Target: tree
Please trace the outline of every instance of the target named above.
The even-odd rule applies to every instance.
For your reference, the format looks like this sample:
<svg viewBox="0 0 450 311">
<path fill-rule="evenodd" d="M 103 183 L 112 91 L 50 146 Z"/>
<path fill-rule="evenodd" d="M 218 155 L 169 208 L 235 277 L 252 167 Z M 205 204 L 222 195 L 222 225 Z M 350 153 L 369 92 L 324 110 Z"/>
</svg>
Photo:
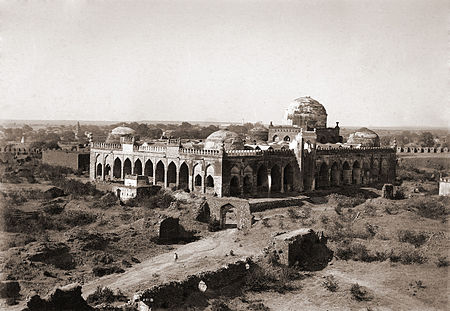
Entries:
<svg viewBox="0 0 450 311">
<path fill-rule="evenodd" d="M 434 137 L 432 133 L 428 132 L 423 132 L 420 137 L 421 146 L 424 147 L 433 147 L 434 145 Z"/>
</svg>

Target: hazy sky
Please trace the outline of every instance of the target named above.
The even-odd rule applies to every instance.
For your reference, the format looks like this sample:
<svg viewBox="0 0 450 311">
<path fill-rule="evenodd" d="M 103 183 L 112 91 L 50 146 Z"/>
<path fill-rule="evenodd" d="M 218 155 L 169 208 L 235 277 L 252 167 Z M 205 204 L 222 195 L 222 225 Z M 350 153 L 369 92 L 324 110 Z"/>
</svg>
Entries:
<svg viewBox="0 0 450 311">
<path fill-rule="evenodd" d="M 206 1 L 114 1 L 108 0 L 26 1 L 0 0 L 0 119 L 149 120 L 195 120 L 280 122 L 285 108 L 294 99 L 301 96 L 311 96 L 323 104 L 327 110 L 330 127 L 338 120 L 342 126 L 449 126 L 450 107 L 449 98 L 448 58 L 449 0 L 380 0 L 276 1 L 272 0 Z"/>
</svg>

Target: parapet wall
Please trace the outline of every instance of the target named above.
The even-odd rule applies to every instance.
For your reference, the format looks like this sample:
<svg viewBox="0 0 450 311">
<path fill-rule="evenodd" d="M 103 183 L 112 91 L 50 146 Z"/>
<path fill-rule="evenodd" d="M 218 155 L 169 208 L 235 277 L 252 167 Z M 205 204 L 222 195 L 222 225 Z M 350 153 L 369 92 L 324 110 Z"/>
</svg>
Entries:
<svg viewBox="0 0 450 311">
<path fill-rule="evenodd" d="M 341 154 L 367 153 L 383 153 L 387 154 L 391 153 L 395 153 L 395 149 L 391 148 L 377 147 L 371 147 L 349 148 L 345 147 L 337 148 L 332 147 L 328 148 L 325 148 L 318 146 L 316 150 L 316 154 L 319 155 Z"/>
<path fill-rule="evenodd" d="M 289 150 L 232 150 L 226 151 L 226 155 L 229 157 L 240 157 L 251 156 L 249 157 L 256 156 L 275 156 L 279 155 L 280 156 L 293 156 L 294 154 L 293 150 L 287 149 Z"/>
<path fill-rule="evenodd" d="M 414 146 L 410 147 L 397 147 L 396 152 L 399 153 L 449 153 L 449 148 L 445 147 L 444 148 L 440 147 L 427 147 Z"/>
<path fill-rule="evenodd" d="M 208 300 L 209 292 L 222 289 L 227 286 L 237 283 L 242 282 L 249 271 L 251 272 L 252 262 L 248 259 L 230 264 L 215 271 L 204 272 L 196 275 L 192 275 L 188 277 L 183 281 L 173 282 L 153 287 L 145 291 L 141 296 L 141 300 L 147 301 L 147 305 L 153 309 L 163 308 L 171 310 L 180 308 L 183 305 L 190 295 L 195 294 L 197 301 L 202 298 Z M 199 284 L 202 280 L 207 288 L 205 292 L 199 291 Z"/>
</svg>

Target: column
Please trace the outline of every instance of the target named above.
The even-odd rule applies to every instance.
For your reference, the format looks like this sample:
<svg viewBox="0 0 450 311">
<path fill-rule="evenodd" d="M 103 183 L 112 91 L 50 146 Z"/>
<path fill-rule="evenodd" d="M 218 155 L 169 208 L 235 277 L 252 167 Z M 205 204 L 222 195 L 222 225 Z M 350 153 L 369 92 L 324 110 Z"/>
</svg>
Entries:
<svg viewBox="0 0 450 311">
<path fill-rule="evenodd" d="M 271 176 L 271 172 L 272 171 L 268 170 L 267 174 L 268 190 L 269 195 L 271 192 L 271 183 L 272 179 Z"/>
<path fill-rule="evenodd" d="M 283 193 L 284 193 L 284 168 L 282 167 L 280 168 L 281 172 L 281 187 L 280 192 Z"/>
<path fill-rule="evenodd" d="M 156 185 L 156 167 L 157 165 L 156 160 L 153 160 L 153 185 Z"/>
<path fill-rule="evenodd" d="M 176 166 L 176 189 L 179 189 L 179 168 L 180 167 Z"/>
<path fill-rule="evenodd" d="M 192 192 L 194 188 L 193 185 L 194 179 L 192 175 L 193 174 L 189 174 L 188 179 L 188 187 L 191 192 Z"/>
<path fill-rule="evenodd" d="M 102 171 L 101 180 L 104 181 L 105 179 L 105 166 L 106 168 L 105 163 L 102 163 Z"/>
<path fill-rule="evenodd" d="M 168 169 L 166 164 L 164 167 L 164 188 L 167 188 L 168 186 L 168 181 L 167 183 L 168 179 L 167 177 L 168 173 Z"/>
</svg>

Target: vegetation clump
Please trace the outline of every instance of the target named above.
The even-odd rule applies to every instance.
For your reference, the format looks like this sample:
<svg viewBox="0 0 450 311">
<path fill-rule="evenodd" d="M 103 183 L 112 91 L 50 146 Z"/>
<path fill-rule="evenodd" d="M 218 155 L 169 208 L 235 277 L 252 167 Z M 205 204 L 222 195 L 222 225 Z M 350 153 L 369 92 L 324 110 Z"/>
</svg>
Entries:
<svg viewBox="0 0 450 311">
<path fill-rule="evenodd" d="M 98 286 L 95 292 L 91 294 L 87 297 L 87 303 L 95 305 L 105 303 L 109 304 L 118 301 L 125 302 L 127 301 L 127 297 L 118 289 L 116 293 L 112 292 L 114 291 L 110 289 L 111 288 Z"/>
<path fill-rule="evenodd" d="M 398 238 L 400 242 L 410 243 L 411 244 L 415 246 L 416 248 L 419 247 L 425 243 L 427 242 L 428 236 L 426 233 L 422 232 L 417 232 L 410 230 L 399 230 L 398 233 Z"/>
<path fill-rule="evenodd" d="M 369 301 L 373 299 L 373 297 L 371 296 L 366 288 L 362 286 L 357 283 L 356 283 L 351 286 L 350 291 L 352 295 L 352 298 L 358 301 Z"/>
</svg>

